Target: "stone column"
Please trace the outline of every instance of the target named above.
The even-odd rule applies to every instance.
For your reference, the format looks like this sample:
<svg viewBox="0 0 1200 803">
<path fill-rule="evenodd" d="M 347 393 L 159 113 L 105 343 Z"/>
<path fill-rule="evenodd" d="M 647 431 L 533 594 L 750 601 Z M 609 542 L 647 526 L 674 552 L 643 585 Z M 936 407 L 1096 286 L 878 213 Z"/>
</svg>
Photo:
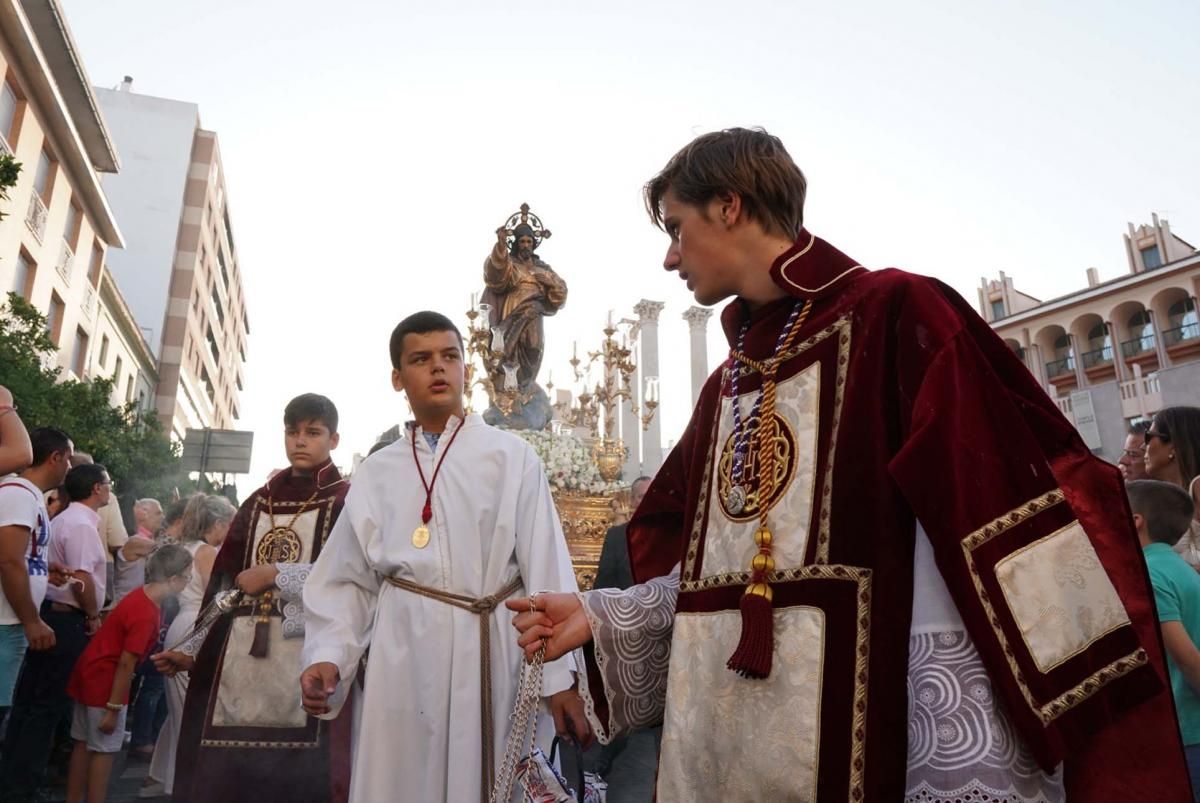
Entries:
<svg viewBox="0 0 1200 803">
<path fill-rule="evenodd" d="M 712 314 L 712 310 L 707 308 L 692 306 L 681 316 L 688 322 L 690 333 L 691 373 L 692 393 L 692 407 L 696 404 L 705 381 L 709 373 L 707 361 L 707 324 Z"/>
<path fill-rule="evenodd" d="M 658 318 L 665 305 L 661 302 L 643 299 L 633 308 L 639 319 L 639 340 L 640 346 L 639 381 L 644 383 L 646 377 L 660 377 L 658 342 Z M 641 461 L 641 473 L 653 476 L 661 465 L 663 457 L 661 426 L 662 408 L 660 395 L 660 406 L 649 426 L 642 434 Z M 639 399 L 644 393 L 644 386 L 638 386 Z"/>
<path fill-rule="evenodd" d="M 1151 323 L 1155 344 L 1155 349 L 1157 354 L 1159 370 L 1170 367 L 1170 363 L 1163 337 L 1163 331 L 1159 324 L 1158 316 L 1152 309 L 1147 309 L 1146 311 Z"/>
<path fill-rule="evenodd" d="M 1124 356 L 1122 350 L 1118 331 L 1113 322 L 1105 320 L 1104 324 L 1106 328 L 1106 333 L 1111 344 L 1113 364 L 1114 362 L 1115 377 L 1118 383 L 1128 379 L 1127 373 L 1128 369 L 1125 363 Z"/>
<path fill-rule="evenodd" d="M 630 400 L 622 400 L 620 407 L 620 434 L 627 451 L 622 477 L 625 482 L 630 482 L 638 476 L 641 463 L 641 437 L 642 431 L 638 417 L 633 411 L 635 403 L 640 405 L 641 397 L 641 367 L 638 363 L 637 340 L 639 325 L 634 322 L 629 331 L 627 346 L 632 353 L 635 365 L 629 379 L 629 389 L 634 398 Z"/>
<path fill-rule="evenodd" d="M 1085 387 L 1088 383 L 1083 364 L 1083 355 L 1078 348 L 1080 340 L 1072 333 L 1068 333 L 1069 342 L 1074 364 L 1074 370 L 1076 378 L 1076 385 L 1079 390 Z"/>
</svg>

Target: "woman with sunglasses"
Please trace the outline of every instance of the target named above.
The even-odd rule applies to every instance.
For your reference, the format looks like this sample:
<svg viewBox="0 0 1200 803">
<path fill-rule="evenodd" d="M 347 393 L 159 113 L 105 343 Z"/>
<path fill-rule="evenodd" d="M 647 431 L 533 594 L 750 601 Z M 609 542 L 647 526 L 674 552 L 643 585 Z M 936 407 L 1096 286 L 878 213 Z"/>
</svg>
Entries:
<svg viewBox="0 0 1200 803">
<path fill-rule="evenodd" d="M 1177 406 L 1163 409 L 1154 415 L 1151 425 L 1145 433 L 1145 450 L 1144 457 L 1147 474 L 1153 479 L 1170 482 L 1190 492 L 1200 511 L 1200 447 L 1200 407 Z M 1174 548 L 1192 567 L 1200 571 L 1200 521 L 1193 519 L 1191 526 Z"/>
</svg>

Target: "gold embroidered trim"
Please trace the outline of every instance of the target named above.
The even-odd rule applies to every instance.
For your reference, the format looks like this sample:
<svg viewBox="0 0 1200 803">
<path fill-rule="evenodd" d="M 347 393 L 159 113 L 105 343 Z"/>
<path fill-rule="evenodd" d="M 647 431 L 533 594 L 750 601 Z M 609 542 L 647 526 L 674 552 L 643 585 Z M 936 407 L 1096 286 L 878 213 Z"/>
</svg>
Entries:
<svg viewBox="0 0 1200 803">
<path fill-rule="evenodd" d="M 697 503 L 685 561 L 684 570 L 681 574 L 681 589 L 685 583 L 685 579 L 694 575 L 703 520 L 711 499 L 712 467 L 719 444 L 720 424 L 723 407 L 719 398 L 710 436 L 710 453 L 706 460 L 701 482 L 701 497 Z M 728 368 L 722 376 L 721 388 L 724 387 L 729 378 Z"/>
<path fill-rule="evenodd" d="M 812 564 L 804 566 L 771 573 L 769 580 L 772 584 L 789 581 L 812 579 L 829 579 L 855 582 L 857 586 L 857 627 L 855 651 L 849 786 L 849 800 L 864 801 L 865 750 L 870 648 L 870 614 L 872 569 L 836 564 Z M 749 573 L 728 573 L 693 582 L 680 582 L 681 593 L 729 585 L 743 586 L 749 579 Z"/>
<path fill-rule="evenodd" d="M 1027 519 L 1064 501 L 1065 496 L 1059 488 L 1040 496 L 997 518 L 966 536 L 961 543 L 966 564 L 987 619 L 1004 654 L 1010 670 L 1027 704 L 1043 725 L 1048 725 L 1063 714 L 1085 701 L 1110 682 L 1147 663 L 1147 654 L 1140 648 L 1100 669 L 1083 681 L 1044 705 L 1038 704 L 1017 663 L 1013 649 L 1003 631 L 998 616 L 986 591 L 972 553 L 977 548 L 993 538 Z"/>
<path fill-rule="evenodd" d="M 1109 683 L 1137 668 L 1148 663 L 1148 657 L 1144 649 L 1139 648 L 1132 653 L 1098 670 L 1079 684 L 1048 703 L 1043 709 L 1050 719 L 1054 719 L 1087 699 Z"/>
<path fill-rule="evenodd" d="M 286 742 L 248 741 L 209 739 L 201 739 L 201 745 L 208 747 L 259 748 L 264 749 L 273 749 L 316 748 L 320 746 L 319 740 L 310 742 L 306 741 Z"/>
<path fill-rule="evenodd" d="M 838 434 L 847 378 L 851 340 L 851 322 L 849 316 L 844 316 L 835 323 L 839 334 L 835 387 L 835 395 L 820 508 L 816 549 L 814 555 L 815 563 L 826 564 L 829 560 L 832 490 Z"/>
<path fill-rule="evenodd" d="M 1030 517 L 1063 501 L 1066 497 L 1061 490 L 1056 489 L 1042 495 L 1007 513 L 997 518 L 968 535 L 962 542 L 964 551 L 969 553 L 997 535 L 1018 524 Z"/>
</svg>

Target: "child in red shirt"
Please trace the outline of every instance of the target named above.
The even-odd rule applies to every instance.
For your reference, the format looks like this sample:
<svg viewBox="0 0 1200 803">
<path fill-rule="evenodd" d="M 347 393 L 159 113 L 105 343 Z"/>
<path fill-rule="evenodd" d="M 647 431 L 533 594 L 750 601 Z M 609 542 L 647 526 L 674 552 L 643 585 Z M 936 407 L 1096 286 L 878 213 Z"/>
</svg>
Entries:
<svg viewBox="0 0 1200 803">
<path fill-rule="evenodd" d="M 122 749 L 130 684 L 136 667 L 154 647 L 159 632 L 161 602 L 182 592 L 191 578 L 192 557 L 185 548 L 167 544 L 151 554 L 146 563 L 146 584 L 127 595 L 106 619 L 98 632 L 94 635 L 74 667 L 67 689 L 68 695 L 76 701 L 71 729 L 74 746 L 70 761 L 66 799 L 67 803 L 81 803 L 85 798 L 89 801 L 105 801 L 114 754 Z"/>
</svg>

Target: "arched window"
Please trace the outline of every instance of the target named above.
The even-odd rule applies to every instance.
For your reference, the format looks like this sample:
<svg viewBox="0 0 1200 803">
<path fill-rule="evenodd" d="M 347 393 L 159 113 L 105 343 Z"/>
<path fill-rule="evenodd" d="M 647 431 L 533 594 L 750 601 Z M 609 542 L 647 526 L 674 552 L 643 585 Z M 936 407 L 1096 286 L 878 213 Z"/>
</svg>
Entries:
<svg viewBox="0 0 1200 803">
<path fill-rule="evenodd" d="M 1128 326 L 1131 338 L 1122 347 L 1127 357 L 1155 349 L 1153 328 L 1150 313 L 1144 309 L 1137 312 L 1128 319 Z"/>
<path fill-rule="evenodd" d="M 1168 331 L 1165 338 L 1169 344 L 1200 337 L 1200 318 L 1197 314 L 1195 298 L 1187 297 L 1173 304 L 1168 311 Z"/>
<path fill-rule="evenodd" d="M 1075 357 L 1069 335 L 1065 333 L 1054 339 L 1053 348 L 1054 359 L 1046 365 L 1048 375 L 1052 377 L 1070 373 L 1075 370 Z"/>
<path fill-rule="evenodd" d="M 1105 324 L 1101 322 L 1088 331 L 1088 351 L 1084 356 L 1084 367 L 1091 367 L 1106 362 L 1112 362 L 1112 341 Z"/>
</svg>

